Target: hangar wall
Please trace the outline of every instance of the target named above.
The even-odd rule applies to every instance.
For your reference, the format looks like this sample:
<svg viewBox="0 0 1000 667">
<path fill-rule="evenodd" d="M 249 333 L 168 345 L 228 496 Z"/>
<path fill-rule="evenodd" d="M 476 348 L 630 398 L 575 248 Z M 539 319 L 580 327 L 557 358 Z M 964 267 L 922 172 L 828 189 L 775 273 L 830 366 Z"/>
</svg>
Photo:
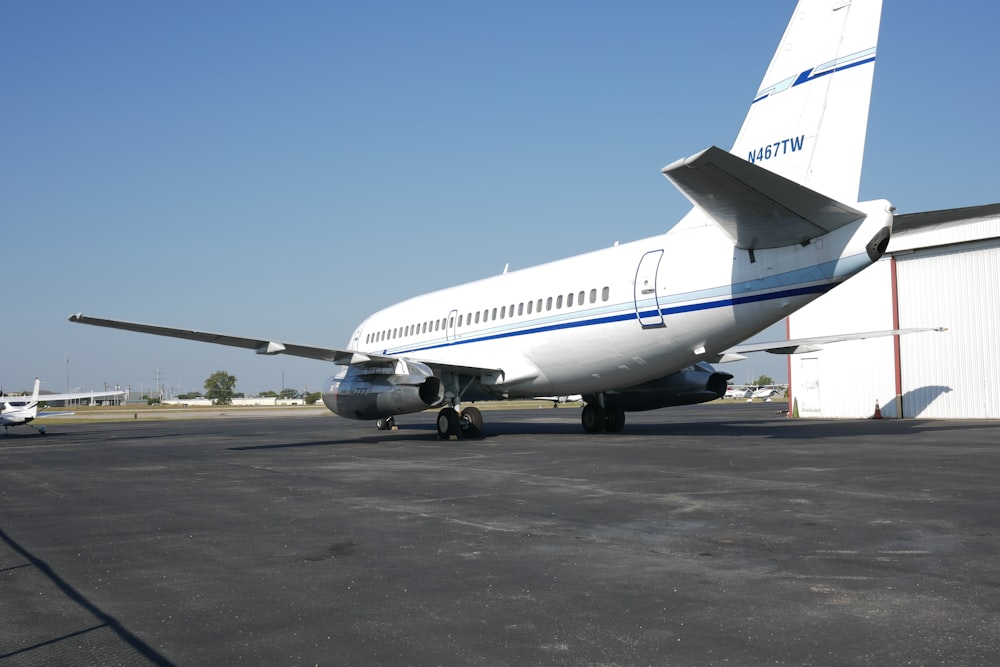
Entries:
<svg viewBox="0 0 1000 667">
<path fill-rule="evenodd" d="M 943 334 L 925 334 L 906 336 L 901 338 L 904 399 L 905 415 L 935 418 L 981 418 L 1000 419 L 1000 392 L 997 387 L 1000 376 L 1000 295 L 1000 239 L 986 243 L 921 251 L 897 259 L 898 293 L 900 317 L 905 322 L 937 322 L 950 328 Z"/>
<path fill-rule="evenodd" d="M 947 326 L 945 333 L 923 333 L 839 343 L 826 346 L 822 351 L 789 357 L 790 409 L 797 408 L 800 417 L 856 418 L 872 416 L 877 400 L 883 417 L 956 418 L 1000 418 L 1000 216 L 916 229 L 894 236 L 886 258 L 788 318 L 789 338 L 893 328 L 894 311 L 900 328 Z"/>
</svg>

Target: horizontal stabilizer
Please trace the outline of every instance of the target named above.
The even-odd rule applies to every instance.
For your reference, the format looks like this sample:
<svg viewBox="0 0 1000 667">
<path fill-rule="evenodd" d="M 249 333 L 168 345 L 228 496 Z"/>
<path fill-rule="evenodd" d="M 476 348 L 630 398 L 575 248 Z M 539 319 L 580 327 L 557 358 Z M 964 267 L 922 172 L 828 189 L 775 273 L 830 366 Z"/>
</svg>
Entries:
<svg viewBox="0 0 1000 667">
<path fill-rule="evenodd" d="M 866 214 L 714 146 L 691 157 L 678 160 L 661 171 L 688 199 L 716 222 L 733 240 L 737 247 L 745 249 L 765 249 L 805 243 L 812 239 L 863 218 Z"/>
</svg>

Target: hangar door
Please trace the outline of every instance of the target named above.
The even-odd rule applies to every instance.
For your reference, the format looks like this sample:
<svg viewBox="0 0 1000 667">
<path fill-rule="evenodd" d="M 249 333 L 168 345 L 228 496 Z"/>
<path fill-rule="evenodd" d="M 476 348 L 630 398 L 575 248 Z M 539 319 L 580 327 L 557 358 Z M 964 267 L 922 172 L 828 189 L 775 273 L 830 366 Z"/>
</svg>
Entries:
<svg viewBox="0 0 1000 667">
<path fill-rule="evenodd" d="M 944 418 L 983 418 L 1000 419 L 1000 272 L 1000 239 L 991 239 L 984 242 L 930 249 L 897 258 L 897 290 L 901 326 L 947 326 L 948 332 L 909 335 L 900 337 L 900 367 L 902 379 L 903 409 L 905 417 Z"/>
</svg>

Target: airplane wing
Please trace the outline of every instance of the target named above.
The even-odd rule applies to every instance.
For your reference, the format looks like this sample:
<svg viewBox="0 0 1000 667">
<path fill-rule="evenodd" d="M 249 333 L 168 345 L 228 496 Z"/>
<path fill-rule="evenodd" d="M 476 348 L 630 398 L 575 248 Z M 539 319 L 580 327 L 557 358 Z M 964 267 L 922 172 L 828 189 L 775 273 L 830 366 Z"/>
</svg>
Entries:
<svg viewBox="0 0 1000 667">
<path fill-rule="evenodd" d="M 39 394 L 38 400 L 40 402 L 75 400 L 106 397 L 123 396 L 126 391 L 118 390 L 110 391 L 51 394 Z M 27 395 L 0 395 L 0 402 L 6 402 L 13 401 L 22 402 L 33 401 L 32 395 Z"/>
<path fill-rule="evenodd" d="M 38 399 L 41 402 L 76 400 L 106 397 L 123 396 L 126 392 L 118 389 L 111 391 L 89 392 L 66 393 L 58 394 L 39 394 Z"/>
<path fill-rule="evenodd" d="M 864 332 L 814 337 L 768 342 L 743 344 L 727 349 L 719 355 L 719 361 L 733 361 L 741 359 L 741 355 L 746 353 L 763 351 L 775 354 L 795 354 L 818 351 L 821 345 L 831 343 L 880 337 L 932 331 L 940 332 L 947 331 L 946 327 L 934 328 L 911 328 Z"/>
<path fill-rule="evenodd" d="M 236 347 L 252 350 L 258 354 L 271 355 L 282 354 L 331 362 L 338 365 L 373 366 L 393 365 L 402 357 L 342 349 L 309 346 L 259 338 L 250 338 L 222 334 L 86 316 L 77 312 L 67 318 L 72 322 L 136 332 Z M 501 369 L 465 366 L 412 357 L 405 357 L 425 364 L 431 368 L 454 373 L 472 375 L 491 375 L 502 374 Z"/>
<path fill-rule="evenodd" d="M 691 157 L 679 160 L 660 170 L 691 202 L 711 217 L 741 249 L 766 249 L 802 243 L 863 218 L 865 214 L 850 206 L 832 199 L 721 149 L 713 146 Z"/>
</svg>

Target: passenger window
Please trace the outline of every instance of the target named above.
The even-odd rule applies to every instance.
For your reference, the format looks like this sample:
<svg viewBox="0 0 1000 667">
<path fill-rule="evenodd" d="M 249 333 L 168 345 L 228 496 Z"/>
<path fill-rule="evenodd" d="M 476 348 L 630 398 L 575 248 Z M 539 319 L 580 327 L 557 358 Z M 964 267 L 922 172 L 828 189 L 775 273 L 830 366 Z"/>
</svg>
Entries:
<svg viewBox="0 0 1000 667">
<path fill-rule="evenodd" d="M 528 303 L 527 301 L 527 312 L 529 315 L 532 314 L 533 310 L 533 301 L 529 301 Z"/>
<path fill-rule="evenodd" d="M 477 325 L 480 321 L 480 313 L 478 310 L 475 315 L 475 322 Z"/>
<path fill-rule="evenodd" d="M 556 300 L 556 308 L 557 310 L 562 308 L 563 296 L 559 295 Z"/>
<path fill-rule="evenodd" d="M 497 308 L 493 308 L 492 310 L 492 314 L 491 319 L 495 321 L 497 319 L 497 315 L 498 313 Z"/>
<path fill-rule="evenodd" d="M 546 300 L 546 311 L 550 311 L 552 308 L 552 297 L 548 297 Z"/>
<path fill-rule="evenodd" d="M 449 321 L 449 328 L 454 327 L 455 323 L 455 319 L 453 315 L 451 315 Z"/>
<path fill-rule="evenodd" d="M 567 300 L 566 302 L 567 308 L 571 308 L 573 305 L 574 297 L 573 293 L 569 293 L 567 296 Z"/>
<path fill-rule="evenodd" d="M 463 315 L 460 314 L 458 320 L 458 327 L 462 327 L 463 325 Z"/>
<path fill-rule="evenodd" d="M 536 311 L 541 313 L 542 309 L 543 300 L 538 298 L 536 306 Z"/>
<path fill-rule="evenodd" d="M 602 291 L 602 301 L 608 301 L 609 297 L 609 287 L 605 286 Z"/>
<path fill-rule="evenodd" d="M 518 304 L 518 316 L 522 316 L 523 314 L 524 305 L 523 302 Z"/>
<path fill-rule="evenodd" d="M 596 303 L 597 295 L 597 290 L 595 289 L 591 289 L 590 294 L 590 303 Z"/>
</svg>

